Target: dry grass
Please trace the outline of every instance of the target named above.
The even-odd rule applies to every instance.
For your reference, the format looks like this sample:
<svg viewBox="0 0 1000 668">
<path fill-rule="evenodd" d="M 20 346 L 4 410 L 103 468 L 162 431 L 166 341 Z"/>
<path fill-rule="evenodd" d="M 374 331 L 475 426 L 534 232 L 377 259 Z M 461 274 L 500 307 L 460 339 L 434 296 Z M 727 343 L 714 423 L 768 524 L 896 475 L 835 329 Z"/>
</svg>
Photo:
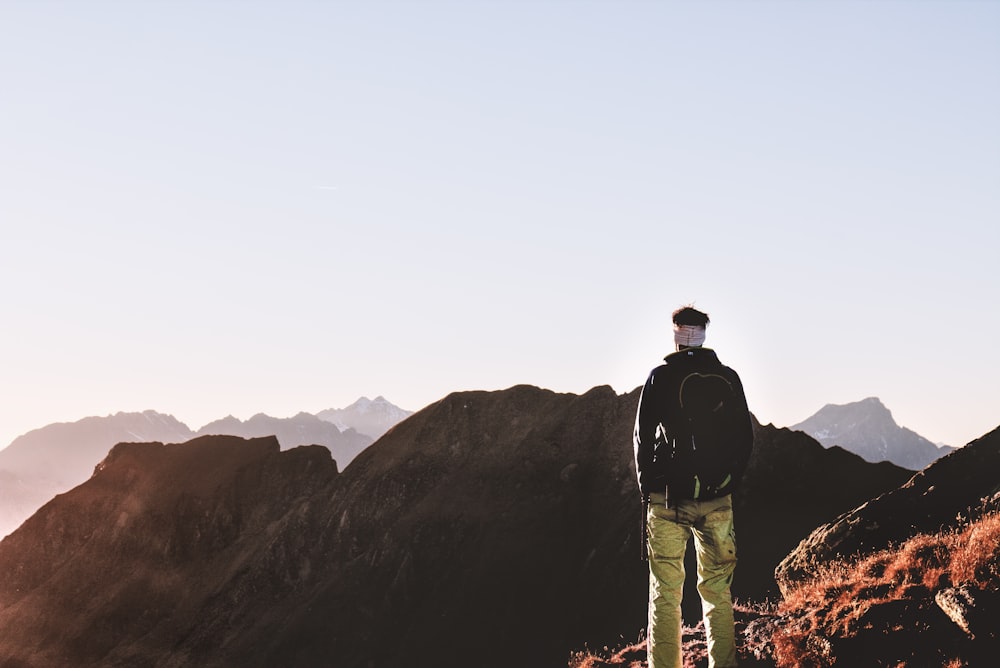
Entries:
<svg viewBox="0 0 1000 668">
<path fill-rule="evenodd" d="M 613 651 L 604 646 L 602 653 L 588 650 L 573 653 L 570 658 L 568 668 L 646 668 L 646 641 L 640 638 L 638 643 Z"/>
<path fill-rule="evenodd" d="M 935 591 L 951 586 L 969 585 L 979 589 L 1000 589 L 1000 513 L 992 513 L 940 534 L 915 536 L 899 546 L 852 561 L 833 563 L 787 593 L 778 613 L 787 620 L 782 629 L 774 635 L 774 648 L 777 665 L 810 668 L 826 668 L 836 661 L 829 638 L 848 637 L 856 633 L 859 622 L 872 607 L 894 601 L 932 596 Z"/>
<path fill-rule="evenodd" d="M 610 649 L 604 646 L 603 651 L 586 650 L 574 653 L 569 660 L 568 668 L 646 668 L 647 647 L 644 630 L 636 643 L 617 649 Z M 708 656 L 704 625 L 700 622 L 694 626 L 682 626 L 683 668 L 707 668 Z M 762 604 L 751 604 L 734 601 L 734 608 L 737 636 L 743 634 L 749 622 L 765 615 L 771 615 L 775 608 Z M 762 663 L 754 659 L 748 647 L 740 647 L 740 665 L 747 668 L 764 667 L 773 668 L 773 662 L 767 661 Z"/>
<path fill-rule="evenodd" d="M 736 606 L 749 616 L 766 616 L 774 623 L 763 637 L 754 639 L 757 644 L 767 644 L 768 636 L 773 654 L 755 663 L 747 646 L 741 648 L 741 662 L 756 666 L 775 665 L 779 668 L 826 668 L 837 665 L 836 639 L 853 637 L 865 622 L 866 614 L 875 606 L 902 600 L 930 600 L 936 592 L 948 587 L 969 586 L 982 590 L 1000 590 L 1000 512 L 993 512 L 969 521 L 962 521 L 958 527 L 938 534 L 917 535 L 898 546 L 859 558 L 829 564 L 788 592 L 776 609 L 759 606 Z M 570 659 L 569 668 L 645 668 L 645 641 L 641 637 L 638 642 L 617 650 L 587 651 L 577 653 Z M 685 667 L 705 666 L 703 633 L 699 637 L 698 630 L 685 628 Z M 943 662 L 941 668 L 963 668 L 970 665 L 957 657 Z M 743 644 L 751 643 L 748 633 Z M 898 668 L 910 665 L 901 661 Z"/>
</svg>

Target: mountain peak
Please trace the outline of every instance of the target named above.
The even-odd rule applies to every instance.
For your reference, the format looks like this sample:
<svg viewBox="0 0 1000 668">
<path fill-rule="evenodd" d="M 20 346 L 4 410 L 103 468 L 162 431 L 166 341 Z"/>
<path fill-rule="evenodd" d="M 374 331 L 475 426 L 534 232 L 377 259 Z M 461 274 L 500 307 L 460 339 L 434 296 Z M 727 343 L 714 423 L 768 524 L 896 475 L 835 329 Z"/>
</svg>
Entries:
<svg viewBox="0 0 1000 668">
<path fill-rule="evenodd" d="M 820 410 L 838 411 L 836 410 L 852 410 L 863 409 L 871 411 L 877 411 L 891 413 L 879 397 L 871 396 L 854 402 L 850 402 L 845 404 L 838 404 L 828 403 Z"/>
<path fill-rule="evenodd" d="M 353 429 L 374 439 L 378 439 L 387 431 L 401 421 L 412 415 L 412 411 L 403 409 L 391 403 L 384 396 L 380 395 L 373 400 L 363 396 L 347 407 L 338 409 L 333 408 L 324 410 L 316 414 L 317 418 L 334 424 L 342 430 Z"/>
<path fill-rule="evenodd" d="M 805 432 L 827 447 L 838 445 L 849 451 L 859 455 L 870 462 L 888 461 L 911 470 L 919 470 L 952 450 L 946 446 L 942 448 L 916 433 L 897 424 L 890 411 L 878 397 L 871 396 L 861 400 L 845 404 L 827 404 L 811 417 L 791 427 L 791 429 Z"/>
</svg>

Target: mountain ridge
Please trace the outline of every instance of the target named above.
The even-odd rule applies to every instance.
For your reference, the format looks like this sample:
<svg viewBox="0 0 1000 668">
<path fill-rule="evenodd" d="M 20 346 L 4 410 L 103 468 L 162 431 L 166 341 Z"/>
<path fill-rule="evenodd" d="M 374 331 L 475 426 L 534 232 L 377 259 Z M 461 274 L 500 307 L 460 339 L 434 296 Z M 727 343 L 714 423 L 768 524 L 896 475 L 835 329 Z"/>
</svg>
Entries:
<svg viewBox="0 0 1000 668">
<path fill-rule="evenodd" d="M 10 640 L 0 650 L 0 662 L 74 656 L 76 665 L 316 666 L 335 661 L 346 668 L 422 663 L 443 666 L 549 666 L 588 644 L 611 644 L 644 628 L 647 573 L 640 560 L 639 500 L 630 441 L 639 389 L 620 395 L 604 385 L 577 396 L 520 384 L 506 390 L 452 393 L 401 422 L 339 473 L 325 448 L 280 450 L 275 438 L 256 445 L 231 437 L 202 436 L 185 445 L 118 445 L 91 480 L 52 501 L 0 545 L 0 573 L 36 568 L 35 586 L 14 594 L 0 581 L 0 628 Z M 737 531 L 745 533 L 735 590 L 738 596 L 771 587 L 780 544 L 793 546 L 811 530 L 913 474 L 887 464 L 870 464 L 840 449 L 826 450 L 803 433 L 755 424 L 758 440 L 737 507 Z M 229 455 L 215 458 L 217 473 L 189 477 L 193 451 L 217 447 Z M 65 543 L 69 526 L 73 536 L 90 535 L 92 540 Z"/>
<path fill-rule="evenodd" d="M 180 443 L 210 432 L 250 438 L 275 434 L 284 449 L 299 445 L 318 444 L 327 447 L 336 459 L 339 467 L 343 468 L 375 439 L 351 429 L 343 429 L 304 411 L 290 418 L 275 418 L 259 412 L 244 422 L 230 415 L 209 423 L 195 431 L 172 415 L 152 410 L 138 412 L 119 412 L 102 416 L 88 416 L 72 422 L 57 422 L 34 429 L 18 437 L 0 452 L 0 497 L 4 502 L 0 507 L 0 536 L 7 535 L 52 497 L 66 491 L 88 479 L 97 465 L 115 444 L 125 442 L 149 442 Z M 392 404 L 380 397 L 385 404 Z"/>
</svg>

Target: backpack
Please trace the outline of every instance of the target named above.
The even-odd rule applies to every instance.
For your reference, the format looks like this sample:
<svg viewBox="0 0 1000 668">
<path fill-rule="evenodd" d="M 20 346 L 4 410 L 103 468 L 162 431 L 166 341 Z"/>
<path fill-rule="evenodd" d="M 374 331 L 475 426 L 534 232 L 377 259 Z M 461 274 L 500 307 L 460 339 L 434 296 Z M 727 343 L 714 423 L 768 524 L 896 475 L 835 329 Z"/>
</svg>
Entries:
<svg viewBox="0 0 1000 668">
<path fill-rule="evenodd" d="M 739 456 L 738 449 L 742 440 L 740 428 L 747 421 L 740 398 L 731 380 L 723 374 L 710 372 L 691 372 L 682 378 L 678 388 L 679 414 L 675 416 L 670 429 L 659 426 L 658 435 L 671 435 L 666 444 L 668 498 L 705 499 L 719 498 L 731 492 L 737 481 Z"/>
</svg>

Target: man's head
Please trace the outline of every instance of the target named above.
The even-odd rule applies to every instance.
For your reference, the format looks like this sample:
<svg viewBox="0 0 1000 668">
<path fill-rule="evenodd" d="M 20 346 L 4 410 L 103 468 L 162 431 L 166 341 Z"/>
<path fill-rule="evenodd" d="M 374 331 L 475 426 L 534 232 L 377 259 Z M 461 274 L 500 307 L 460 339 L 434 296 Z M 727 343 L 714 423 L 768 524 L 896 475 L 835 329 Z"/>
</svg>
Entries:
<svg viewBox="0 0 1000 668">
<path fill-rule="evenodd" d="M 674 324 L 674 338 L 677 351 L 689 347 L 698 347 L 704 344 L 706 328 L 710 321 L 708 315 L 688 305 L 675 310 L 672 315 L 672 320 Z"/>
</svg>

